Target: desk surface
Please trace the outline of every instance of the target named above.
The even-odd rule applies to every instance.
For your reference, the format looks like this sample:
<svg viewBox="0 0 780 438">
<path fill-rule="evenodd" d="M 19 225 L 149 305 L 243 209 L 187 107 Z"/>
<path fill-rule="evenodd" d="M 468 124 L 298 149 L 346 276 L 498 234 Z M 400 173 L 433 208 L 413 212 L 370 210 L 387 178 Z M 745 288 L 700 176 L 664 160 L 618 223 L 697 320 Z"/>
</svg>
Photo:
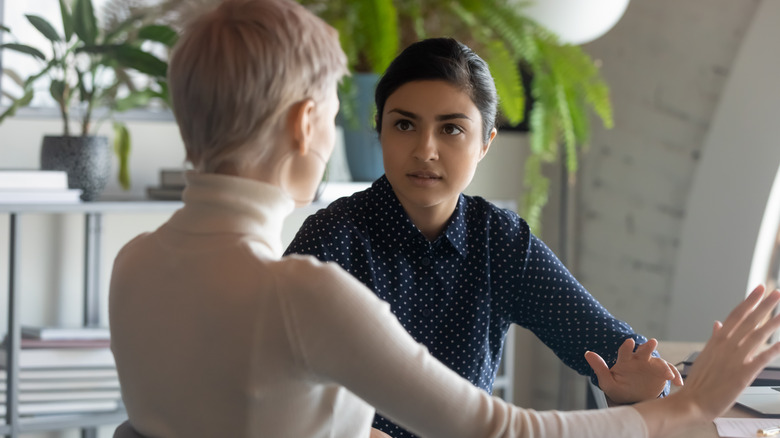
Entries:
<svg viewBox="0 0 780 438">
<path fill-rule="evenodd" d="M 664 359 L 672 363 L 678 363 L 687 357 L 691 352 L 699 350 L 703 347 L 703 343 L 692 343 L 664 341 L 659 343 L 658 350 Z M 714 424 L 710 422 L 704 425 L 696 426 L 681 430 L 668 438 L 718 438 L 717 430 Z M 735 406 L 730 409 L 723 417 L 753 417 L 748 410 Z"/>
</svg>

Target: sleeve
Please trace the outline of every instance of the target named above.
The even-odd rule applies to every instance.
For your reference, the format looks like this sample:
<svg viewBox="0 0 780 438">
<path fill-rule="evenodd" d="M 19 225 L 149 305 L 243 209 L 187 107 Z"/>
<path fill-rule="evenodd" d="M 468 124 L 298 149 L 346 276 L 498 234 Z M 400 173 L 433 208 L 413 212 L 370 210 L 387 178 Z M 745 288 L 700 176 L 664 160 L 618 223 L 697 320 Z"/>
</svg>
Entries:
<svg viewBox="0 0 780 438">
<path fill-rule="evenodd" d="M 539 412 L 521 409 L 494 397 L 475 387 L 432 357 L 424 347 L 414 342 L 391 313 L 388 304 L 379 299 L 359 282 L 334 265 L 318 266 L 296 267 L 295 292 L 287 294 L 290 325 L 296 329 L 292 336 L 302 357 L 301 361 L 312 374 L 345 387 L 384 413 L 394 421 L 422 436 L 455 438 L 478 437 L 520 437 L 525 438 L 548 437 L 647 437 L 647 429 L 643 419 L 636 410 L 630 407 L 586 411 L 558 412 Z"/>
<path fill-rule="evenodd" d="M 543 242 L 530 233 L 528 250 L 516 290 L 520 290 L 513 303 L 514 322 L 529 329 L 567 365 L 582 375 L 590 376 L 594 384 L 598 384 L 597 378 L 584 358 L 584 354 L 588 349 L 601 355 L 610 367 L 615 364 L 619 347 L 627 338 L 633 338 L 637 346 L 647 342 L 647 338 L 637 333 L 626 323 L 614 317 L 582 286 Z M 661 397 L 668 395 L 670 385 L 668 381 Z M 652 355 L 659 357 L 657 350 Z"/>
</svg>

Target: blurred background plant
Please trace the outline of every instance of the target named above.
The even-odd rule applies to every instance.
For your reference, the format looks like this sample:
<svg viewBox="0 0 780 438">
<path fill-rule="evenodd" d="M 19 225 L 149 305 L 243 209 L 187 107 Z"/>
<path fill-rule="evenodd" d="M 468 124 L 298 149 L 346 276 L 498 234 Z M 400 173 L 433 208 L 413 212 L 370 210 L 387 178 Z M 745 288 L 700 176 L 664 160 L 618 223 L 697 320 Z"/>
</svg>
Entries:
<svg viewBox="0 0 780 438">
<path fill-rule="evenodd" d="M 523 195 L 520 201 L 520 212 L 535 231 L 539 231 L 542 208 L 548 201 L 549 181 L 542 172 L 544 164 L 559 162 L 562 158 L 570 175 L 575 175 L 578 163 L 578 151 L 588 144 L 590 132 L 590 111 L 595 112 L 605 127 L 612 128 L 613 120 L 608 87 L 600 73 L 597 63 L 578 46 L 560 43 L 556 36 L 524 14 L 524 3 L 514 0 L 298 0 L 337 29 L 353 72 L 367 72 L 382 73 L 401 49 L 420 39 L 445 36 L 454 38 L 468 45 L 489 63 L 500 98 L 500 109 L 504 119 L 503 126 L 515 126 L 525 121 L 530 132 L 530 152 L 525 165 Z"/>
<path fill-rule="evenodd" d="M 111 0 L 104 5 L 102 19 L 99 23 L 91 0 L 59 0 L 61 22 L 56 26 L 39 15 L 26 15 L 27 20 L 50 43 L 46 48 L 15 40 L 12 27 L 2 27 L 1 31 L 11 36 L 12 40 L 1 45 L 1 49 L 11 50 L 33 57 L 41 67 L 38 71 L 24 78 L 9 67 L 3 67 L 3 73 L 15 83 L 16 90 L 2 90 L 3 95 L 10 100 L 10 104 L 0 116 L 0 121 L 15 114 L 17 110 L 30 104 L 41 89 L 37 85 L 48 80 L 48 91 L 56 103 L 63 123 L 63 137 L 71 136 L 71 121 L 79 120 L 78 136 L 89 136 L 96 132 L 95 114 L 100 113 L 99 121 L 114 119 L 114 148 L 119 160 L 118 180 L 125 190 L 130 186 L 129 168 L 130 135 L 126 125 L 114 117 L 116 113 L 139 107 L 144 107 L 156 100 L 165 105 L 168 101 L 166 49 L 175 43 L 177 34 L 170 26 L 154 22 L 162 16 L 161 8 L 136 0 Z"/>
</svg>

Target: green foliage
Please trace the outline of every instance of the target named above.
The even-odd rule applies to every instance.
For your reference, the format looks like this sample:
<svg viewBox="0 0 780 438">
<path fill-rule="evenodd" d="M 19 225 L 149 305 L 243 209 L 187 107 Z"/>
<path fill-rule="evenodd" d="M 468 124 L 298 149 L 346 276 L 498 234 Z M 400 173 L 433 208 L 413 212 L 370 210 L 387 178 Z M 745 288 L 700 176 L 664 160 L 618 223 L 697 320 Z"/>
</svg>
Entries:
<svg viewBox="0 0 780 438">
<path fill-rule="evenodd" d="M 154 98 L 168 103 L 166 76 L 168 63 L 141 47 L 146 40 L 170 47 L 176 42 L 177 33 L 171 27 L 151 23 L 156 17 L 153 10 L 129 14 L 110 29 L 100 29 L 91 0 L 59 0 L 63 33 L 58 32 L 52 24 L 40 16 L 26 15 L 28 22 L 52 44 L 48 51 L 15 41 L 0 45 L 0 49 L 11 50 L 28 55 L 39 61 L 42 69 L 24 80 L 11 70 L 3 71 L 21 87 L 21 96 L 14 96 L 5 90 L 2 94 L 11 100 L 11 104 L 0 116 L 0 122 L 16 113 L 19 108 L 29 105 L 36 92 L 34 87 L 40 78 L 48 77 L 50 81 L 49 92 L 57 104 L 63 123 L 63 135 L 70 136 L 70 123 L 74 109 L 80 113 L 81 129 L 80 135 L 89 135 L 93 128 L 93 113 L 96 108 L 107 108 L 109 118 L 115 113 L 146 105 Z M 130 137 L 126 127 L 120 124 L 115 126 L 116 148 L 120 163 L 119 180 L 123 187 L 129 188 L 129 173 L 127 167 L 130 149 Z M 127 73 L 131 70 L 144 74 L 146 83 L 139 87 Z M 0 31 L 11 33 L 10 28 L 2 27 Z"/>
<path fill-rule="evenodd" d="M 489 64 L 499 96 L 502 115 L 513 126 L 524 119 L 525 98 L 528 91 L 523 88 L 522 69 L 531 76 L 531 91 L 533 105 L 530 115 L 530 156 L 526 165 L 522 213 L 533 229 L 538 230 L 541 210 L 547 200 L 548 181 L 542 172 L 542 166 L 558 161 L 563 147 L 568 172 L 576 172 L 578 152 L 588 143 L 590 134 L 589 109 L 596 113 L 608 129 L 612 126 L 612 111 L 608 88 L 594 62 L 580 47 L 560 43 L 557 37 L 523 14 L 522 3 L 512 0 L 344 0 L 298 0 L 338 30 L 352 70 L 356 72 L 383 72 L 390 61 L 402 48 L 422 38 L 450 36 L 470 46 Z M 350 108 L 349 102 L 343 102 L 345 108 Z"/>
</svg>

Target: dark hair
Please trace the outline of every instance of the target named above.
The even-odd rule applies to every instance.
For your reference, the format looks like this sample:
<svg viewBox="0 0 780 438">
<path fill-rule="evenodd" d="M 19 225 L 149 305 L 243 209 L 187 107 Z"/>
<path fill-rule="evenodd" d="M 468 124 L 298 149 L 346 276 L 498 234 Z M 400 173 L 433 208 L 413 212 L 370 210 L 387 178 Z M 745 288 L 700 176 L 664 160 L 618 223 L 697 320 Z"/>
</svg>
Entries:
<svg viewBox="0 0 780 438">
<path fill-rule="evenodd" d="M 375 100 L 377 111 L 376 131 L 381 133 L 382 117 L 385 104 L 390 95 L 403 85 L 409 82 L 421 80 L 442 80 L 460 88 L 469 95 L 472 101 L 480 112 L 482 117 L 483 138 L 485 143 L 489 142 L 490 133 L 495 126 L 498 99 L 494 82 L 486 62 L 467 46 L 451 38 L 431 38 L 414 43 L 405 49 L 394 59 L 378 82 L 375 93 Z"/>
</svg>

